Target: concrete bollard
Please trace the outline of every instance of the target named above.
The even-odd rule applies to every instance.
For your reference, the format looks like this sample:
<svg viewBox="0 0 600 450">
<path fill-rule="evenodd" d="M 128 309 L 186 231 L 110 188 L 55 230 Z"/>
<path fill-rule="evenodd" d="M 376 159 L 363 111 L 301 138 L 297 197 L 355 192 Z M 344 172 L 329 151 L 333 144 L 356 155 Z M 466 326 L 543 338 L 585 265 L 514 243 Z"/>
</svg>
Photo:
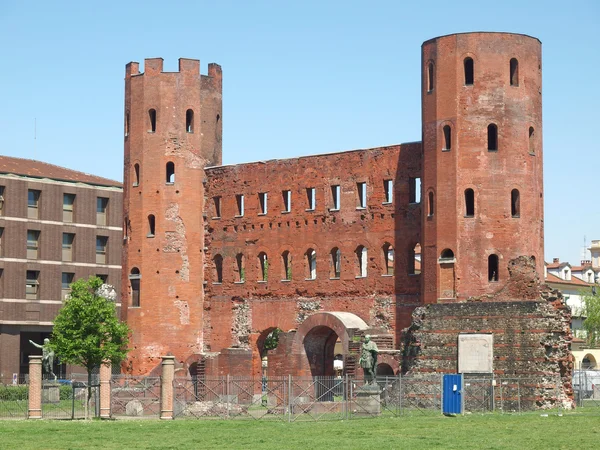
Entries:
<svg viewBox="0 0 600 450">
<path fill-rule="evenodd" d="M 160 415 L 160 419 L 174 419 L 173 408 L 173 388 L 174 374 L 175 356 L 163 356 L 162 359 L 161 392 L 161 398 L 160 402 L 161 406 Z"/>
<path fill-rule="evenodd" d="M 42 413 L 42 355 L 31 355 L 29 358 L 29 388 L 28 411 L 28 419 L 42 419 Z"/>
</svg>

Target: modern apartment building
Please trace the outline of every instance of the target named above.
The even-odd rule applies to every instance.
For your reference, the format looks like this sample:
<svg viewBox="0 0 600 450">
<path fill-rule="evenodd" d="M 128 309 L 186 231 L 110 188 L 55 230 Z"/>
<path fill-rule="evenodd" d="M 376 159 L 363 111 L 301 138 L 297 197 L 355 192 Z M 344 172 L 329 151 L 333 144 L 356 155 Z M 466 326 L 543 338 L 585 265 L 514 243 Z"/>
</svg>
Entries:
<svg viewBox="0 0 600 450">
<path fill-rule="evenodd" d="M 28 355 L 40 353 L 28 340 L 40 343 L 51 334 L 53 321 L 69 291 L 69 285 L 77 279 L 97 275 L 120 291 L 122 223 L 122 183 L 33 160 L 0 156 L 0 379 L 10 378 L 16 374 L 22 375 L 28 372 Z M 65 375 L 65 367 L 60 367 L 57 361 L 54 373 Z"/>
</svg>

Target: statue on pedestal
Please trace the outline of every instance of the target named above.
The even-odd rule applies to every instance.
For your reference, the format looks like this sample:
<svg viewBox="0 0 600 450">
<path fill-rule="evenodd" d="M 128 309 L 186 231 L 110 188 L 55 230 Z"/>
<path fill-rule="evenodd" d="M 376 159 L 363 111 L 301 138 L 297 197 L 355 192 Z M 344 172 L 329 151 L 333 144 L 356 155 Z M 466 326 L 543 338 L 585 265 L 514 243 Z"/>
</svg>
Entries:
<svg viewBox="0 0 600 450">
<path fill-rule="evenodd" d="M 360 366 L 363 368 L 365 380 L 365 384 L 370 384 L 374 383 L 375 376 L 377 364 L 378 348 L 375 342 L 372 341 L 370 335 L 366 335 L 363 342 L 361 350 L 361 355 L 359 361 Z"/>
<path fill-rule="evenodd" d="M 56 380 L 57 378 L 53 371 L 54 359 L 55 353 L 51 348 L 49 338 L 44 338 L 44 344 L 42 345 L 36 343 L 29 339 L 29 342 L 36 347 L 42 349 L 42 364 L 44 371 L 52 376 Z"/>
</svg>

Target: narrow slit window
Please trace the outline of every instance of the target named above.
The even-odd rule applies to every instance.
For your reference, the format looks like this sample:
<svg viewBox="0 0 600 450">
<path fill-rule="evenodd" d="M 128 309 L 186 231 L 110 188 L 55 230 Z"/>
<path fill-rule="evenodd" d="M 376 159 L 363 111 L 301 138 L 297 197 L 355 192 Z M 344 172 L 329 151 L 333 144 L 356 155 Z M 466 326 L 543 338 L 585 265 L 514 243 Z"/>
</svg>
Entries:
<svg viewBox="0 0 600 450">
<path fill-rule="evenodd" d="M 137 162 L 135 165 L 134 163 L 134 177 L 133 186 L 135 187 L 139 186 L 140 176 L 140 166 Z"/>
<path fill-rule="evenodd" d="M 260 212 L 259 214 L 264 215 L 268 214 L 267 213 L 267 205 L 268 197 L 267 193 L 259 193 L 258 196 L 259 196 Z"/>
<path fill-rule="evenodd" d="M 421 273 L 422 262 L 421 251 L 421 247 L 419 242 L 409 250 L 408 261 L 408 271 L 410 275 L 417 275 Z"/>
<path fill-rule="evenodd" d="M 188 109 L 186 112 L 186 132 L 189 133 L 193 133 L 194 131 L 194 113 L 192 109 Z"/>
<path fill-rule="evenodd" d="M 434 87 L 434 75 L 435 77 L 434 71 L 435 71 L 433 62 L 429 62 L 428 64 L 427 71 L 427 92 L 429 92 L 433 91 Z"/>
<path fill-rule="evenodd" d="M 452 131 L 450 126 L 446 124 L 443 128 L 444 142 L 444 146 L 442 150 L 445 151 L 450 151 L 452 146 Z"/>
<path fill-rule="evenodd" d="M 307 260 L 307 279 L 311 280 L 316 279 L 317 274 L 316 273 L 316 251 L 312 248 L 307 250 L 306 255 L 305 253 Z"/>
<path fill-rule="evenodd" d="M 173 162 L 169 161 L 166 165 L 166 183 L 169 184 L 174 184 L 175 180 L 175 165 Z"/>
<path fill-rule="evenodd" d="M 533 155 L 535 154 L 535 131 L 533 127 L 529 127 L 528 136 L 529 149 L 529 153 Z"/>
<path fill-rule="evenodd" d="M 409 180 L 409 203 L 421 203 L 421 178 L 418 177 L 414 178 L 412 176 Z"/>
<path fill-rule="evenodd" d="M 307 210 L 310 211 L 314 211 L 316 206 L 316 189 L 314 188 L 306 188 L 307 198 Z"/>
<path fill-rule="evenodd" d="M 140 272 L 138 268 L 133 267 L 130 272 L 129 278 L 131 289 L 131 307 L 140 307 L 141 282 L 141 276 Z"/>
<path fill-rule="evenodd" d="M 155 235 L 155 216 L 151 214 L 149 215 L 148 216 L 148 232 L 147 237 L 154 237 Z"/>
<path fill-rule="evenodd" d="M 383 247 L 384 267 L 384 275 L 394 275 L 394 250 L 391 244 L 386 242 Z"/>
<path fill-rule="evenodd" d="M 240 253 L 236 255 L 236 263 L 237 281 L 241 283 L 245 282 L 245 275 L 244 258 L 243 254 Z"/>
<path fill-rule="evenodd" d="M 149 112 L 149 132 L 153 132 L 152 133 L 156 132 L 156 110 L 154 109 L 150 109 Z"/>
<path fill-rule="evenodd" d="M 515 218 L 521 217 L 520 216 L 520 194 L 518 189 L 513 189 L 511 192 L 511 216 Z"/>
<path fill-rule="evenodd" d="M 468 85 L 473 85 L 474 81 L 474 63 L 472 58 L 468 57 L 464 59 L 464 69 L 465 85 L 470 86 Z"/>
<path fill-rule="evenodd" d="M 287 280 L 288 281 L 292 280 L 292 274 L 291 255 L 289 251 L 285 251 L 282 253 L 283 271 L 283 280 Z"/>
<path fill-rule="evenodd" d="M 385 199 L 384 203 L 388 204 L 393 202 L 393 180 L 389 179 L 390 180 L 384 180 L 384 193 Z"/>
<path fill-rule="evenodd" d="M 219 254 L 217 254 L 213 259 L 214 263 L 215 275 L 214 279 L 216 283 L 222 283 L 223 281 L 223 257 Z"/>
<path fill-rule="evenodd" d="M 219 196 L 215 196 L 217 197 L 213 197 L 214 207 L 214 218 L 220 218 L 221 216 L 221 197 Z"/>
<path fill-rule="evenodd" d="M 332 185 L 331 187 L 332 201 L 332 206 L 331 210 L 336 210 L 334 211 L 340 210 L 340 193 L 341 195 L 340 185 Z"/>
<path fill-rule="evenodd" d="M 130 115 L 129 111 L 126 112 L 125 127 L 125 136 L 126 138 L 129 134 L 130 126 Z"/>
<path fill-rule="evenodd" d="M 510 85 L 513 86 L 519 86 L 519 74 L 518 61 L 515 57 L 510 60 Z"/>
<path fill-rule="evenodd" d="M 361 208 L 366 208 L 367 200 L 367 186 L 366 182 L 359 182 L 357 183 L 358 203 L 358 207 Z"/>
<path fill-rule="evenodd" d="M 236 195 L 237 212 L 238 212 L 237 216 L 240 217 L 244 216 L 244 196 L 245 195 L 241 194 Z"/>
<path fill-rule="evenodd" d="M 498 265 L 499 267 L 498 260 L 498 256 L 495 254 L 491 254 L 488 258 L 488 280 L 491 282 L 496 282 L 499 280 L 498 271 Z"/>
<path fill-rule="evenodd" d="M 464 194 L 465 200 L 465 217 L 474 217 L 475 213 L 474 194 L 474 190 L 469 188 L 465 190 Z"/>
<path fill-rule="evenodd" d="M 334 279 L 336 278 L 340 278 L 341 272 L 341 252 L 338 247 L 334 247 L 330 253 L 331 259 L 331 263 L 330 278 Z"/>
<path fill-rule="evenodd" d="M 268 273 L 269 265 L 268 261 L 267 254 L 263 252 L 261 252 L 258 256 L 260 273 L 259 276 L 259 281 L 263 281 L 264 282 L 268 281 Z"/>
<path fill-rule="evenodd" d="M 289 190 L 283 190 L 282 192 L 283 206 L 283 212 L 287 213 L 291 212 L 291 191 Z"/>
<path fill-rule="evenodd" d="M 430 191 L 428 194 L 428 216 L 430 217 L 434 215 L 434 193 Z"/>
<path fill-rule="evenodd" d="M 497 151 L 498 149 L 498 130 L 496 125 L 494 124 L 489 124 L 487 128 L 488 151 Z"/>
<path fill-rule="evenodd" d="M 363 278 L 367 276 L 367 261 L 368 263 L 367 254 L 367 250 L 365 246 L 359 245 L 355 251 L 357 264 L 357 272 L 356 276 L 359 278 Z"/>
</svg>

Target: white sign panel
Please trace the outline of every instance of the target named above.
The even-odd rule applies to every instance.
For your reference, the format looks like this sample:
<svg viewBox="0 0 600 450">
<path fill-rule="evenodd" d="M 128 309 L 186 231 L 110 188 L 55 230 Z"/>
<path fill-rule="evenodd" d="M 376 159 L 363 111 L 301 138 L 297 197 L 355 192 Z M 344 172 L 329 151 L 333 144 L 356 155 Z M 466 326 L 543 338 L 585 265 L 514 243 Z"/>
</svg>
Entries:
<svg viewBox="0 0 600 450">
<path fill-rule="evenodd" d="M 458 373 L 492 373 L 493 369 L 493 334 L 460 334 L 458 338 Z"/>
</svg>

